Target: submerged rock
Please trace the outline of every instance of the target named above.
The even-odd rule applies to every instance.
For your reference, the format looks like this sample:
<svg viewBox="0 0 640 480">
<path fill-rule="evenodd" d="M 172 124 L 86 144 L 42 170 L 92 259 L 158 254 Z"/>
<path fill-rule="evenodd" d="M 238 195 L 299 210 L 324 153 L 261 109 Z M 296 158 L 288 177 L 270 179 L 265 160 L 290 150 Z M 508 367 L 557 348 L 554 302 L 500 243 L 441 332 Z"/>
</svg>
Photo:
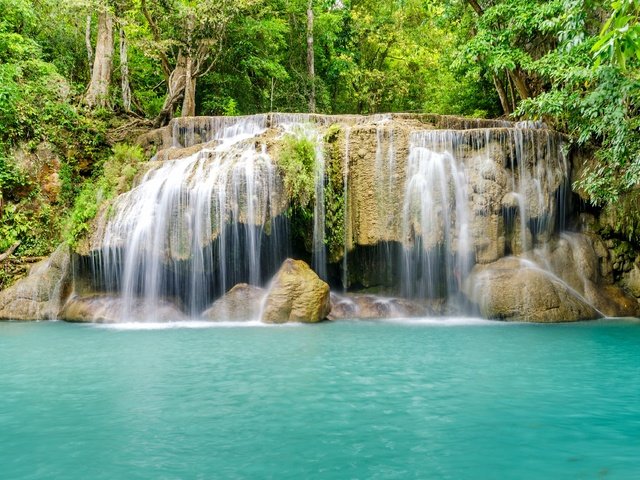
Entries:
<svg viewBox="0 0 640 480">
<path fill-rule="evenodd" d="M 358 294 L 346 296 L 331 294 L 331 311 L 329 317 L 330 320 L 351 319 L 394 318 L 415 317 L 425 316 L 433 313 L 427 307 L 421 304 L 407 299 L 388 297 L 382 297 L 374 295 Z"/>
<path fill-rule="evenodd" d="M 330 311 L 330 296 L 329 285 L 320 279 L 312 269 L 304 262 L 300 260 L 286 259 L 274 277 L 264 302 L 264 308 L 261 320 L 267 323 L 279 323 L 292 322 L 315 323 L 327 318 Z"/>
<path fill-rule="evenodd" d="M 69 246 L 61 245 L 49 258 L 33 266 L 28 276 L 0 293 L 0 319 L 24 320 L 22 321 L 53 319 L 58 318 L 61 305 L 70 285 L 70 255 Z"/>
<path fill-rule="evenodd" d="M 465 282 L 464 291 L 471 303 L 476 305 L 483 318 L 548 323 L 595 319 L 603 316 L 590 305 L 574 290 L 558 277 L 538 267 L 534 263 L 513 257 L 507 257 L 488 265 L 477 265 Z"/>
<path fill-rule="evenodd" d="M 216 321 L 229 321 L 250 320 L 259 319 L 262 303 L 266 293 L 265 289 L 244 283 L 241 283 L 236 285 L 231 289 L 222 297 L 214 302 L 211 307 L 202 313 L 202 317 L 209 320 Z"/>
<path fill-rule="evenodd" d="M 105 294 L 103 295 L 75 296 L 68 299 L 60 313 L 60 319 L 70 322 L 89 323 L 117 323 L 129 321 L 165 322 L 186 320 L 186 316 L 173 304 L 167 301 L 157 301 L 151 304 L 141 299 L 135 300 L 128 310 L 130 317 L 126 318 L 121 317 L 125 306 L 125 301 L 120 297 Z"/>
</svg>

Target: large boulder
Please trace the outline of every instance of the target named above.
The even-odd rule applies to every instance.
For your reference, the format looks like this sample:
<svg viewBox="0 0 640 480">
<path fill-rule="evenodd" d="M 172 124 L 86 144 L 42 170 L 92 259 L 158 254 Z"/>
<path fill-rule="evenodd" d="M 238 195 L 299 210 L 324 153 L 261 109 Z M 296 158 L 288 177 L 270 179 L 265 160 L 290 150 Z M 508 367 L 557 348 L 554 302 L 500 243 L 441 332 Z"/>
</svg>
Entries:
<svg viewBox="0 0 640 480">
<path fill-rule="evenodd" d="M 428 315 L 432 313 L 427 307 L 417 302 L 401 298 L 387 297 L 365 294 L 343 295 L 331 294 L 331 311 L 329 316 L 329 320 L 354 319 L 395 318 L 419 317 Z"/>
<path fill-rule="evenodd" d="M 330 311 L 330 292 L 329 285 L 320 279 L 312 269 L 303 261 L 290 259 L 286 259 L 274 277 L 264 302 L 264 308 L 261 320 L 267 323 L 279 323 L 292 322 L 315 323 L 327 318 Z"/>
<path fill-rule="evenodd" d="M 68 299 L 60 313 L 60 319 L 70 322 L 91 323 L 118 323 L 130 321 L 165 322 L 187 320 L 186 316 L 172 303 L 165 301 L 157 301 L 152 304 L 141 299 L 135 299 L 127 304 L 122 297 L 104 294 L 74 296 Z"/>
<path fill-rule="evenodd" d="M 259 320 L 262 303 L 266 294 L 266 290 L 255 286 L 244 283 L 241 283 L 236 285 L 231 289 L 222 297 L 214 302 L 211 307 L 203 312 L 202 315 L 205 319 L 215 321 L 231 321 L 254 320 Z"/>
<path fill-rule="evenodd" d="M 581 296 L 558 277 L 538 267 L 532 262 L 512 257 L 506 257 L 488 265 L 476 265 L 465 282 L 464 291 L 470 302 L 475 305 L 484 318 L 494 319 L 548 323 L 559 322 L 567 322 L 600 318 L 601 314 L 589 304 Z"/>
<path fill-rule="evenodd" d="M 62 244 L 49 258 L 33 266 L 29 274 L 26 278 L 19 280 L 16 284 L 0 293 L 0 319 L 24 320 L 22 321 L 57 319 L 63 300 L 69 292 L 71 280 L 70 270 L 70 251 L 68 246 Z"/>
</svg>

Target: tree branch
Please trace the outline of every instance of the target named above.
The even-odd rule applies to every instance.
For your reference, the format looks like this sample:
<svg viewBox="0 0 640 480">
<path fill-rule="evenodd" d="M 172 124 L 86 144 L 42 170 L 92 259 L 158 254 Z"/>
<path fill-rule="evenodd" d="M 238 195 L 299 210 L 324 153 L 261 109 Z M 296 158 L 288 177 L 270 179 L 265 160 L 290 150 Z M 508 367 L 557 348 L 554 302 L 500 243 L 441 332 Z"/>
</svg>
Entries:
<svg viewBox="0 0 640 480">
<path fill-rule="evenodd" d="M 8 250 L 1 254 L 0 255 L 0 263 L 2 262 L 12 255 L 19 246 L 21 243 L 21 241 L 18 241 L 12 245 Z"/>
<path fill-rule="evenodd" d="M 161 38 L 159 30 L 151 15 L 148 10 L 146 3 L 146 0 L 141 0 L 141 9 L 143 14 L 147 21 L 152 32 L 153 37 L 156 43 L 161 43 Z M 171 68 L 169 60 L 166 54 L 161 50 L 159 50 L 159 54 L 161 61 L 161 66 L 166 80 L 168 80 L 170 76 L 171 72 Z"/>
<path fill-rule="evenodd" d="M 467 1 L 478 15 L 478 16 L 482 16 L 484 14 L 484 10 L 483 9 L 480 5 L 477 0 L 467 0 Z"/>
</svg>

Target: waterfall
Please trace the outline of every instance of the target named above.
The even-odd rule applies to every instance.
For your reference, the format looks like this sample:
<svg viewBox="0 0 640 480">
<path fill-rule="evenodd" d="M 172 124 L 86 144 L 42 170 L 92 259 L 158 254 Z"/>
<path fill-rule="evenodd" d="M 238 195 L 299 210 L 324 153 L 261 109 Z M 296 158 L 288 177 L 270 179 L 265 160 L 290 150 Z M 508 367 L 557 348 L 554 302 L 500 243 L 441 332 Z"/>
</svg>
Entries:
<svg viewBox="0 0 640 480">
<path fill-rule="evenodd" d="M 350 151 L 350 140 L 351 128 L 346 126 L 345 131 L 344 164 L 343 165 L 343 183 L 344 209 L 343 213 L 344 219 L 343 227 L 344 231 L 344 240 L 342 264 L 342 284 L 343 292 L 346 292 L 348 288 L 348 258 L 349 238 L 350 234 L 349 229 L 349 212 L 348 203 L 349 199 L 348 190 L 349 165 Z"/>
<path fill-rule="evenodd" d="M 545 243 L 565 226 L 567 184 L 569 172 L 568 162 L 562 151 L 561 139 L 553 132 L 532 129 L 528 128 L 418 131 L 411 133 L 402 214 L 402 291 L 406 296 L 424 298 L 447 297 L 456 292 L 474 264 L 493 261 L 507 254 L 520 254 Z"/>
<path fill-rule="evenodd" d="M 321 279 L 327 280 L 327 254 L 325 241 L 325 166 L 324 145 L 322 136 L 318 134 L 315 139 L 315 199 L 314 208 L 312 264 L 315 271 Z"/>
<path fill-rule="evenodd" d="M 403 257 L 402 291 L 406 296 L 425 298 L 445 297 L 449 293 L 456 291 L 470 267 L 470 244 L 469 237 L 467 184 L 463 166 L 446 147 L 451 145 L 449 132 L 436 131 L 432 132 L 417 132 L 412 135 L 407 170 L 402 219 Z M 438 151 L 444 145 L 446 149 Z"/>
<path fill-rule="evenodd" d="M 214 297 L 241 281 L 258 284 L 274 272 L 288 252 L 288 236 L 286 222 L 280 214 L 286 201 L 283 197 L 281 182 L 273 162 L 264 147 L 256 148 L 256 139 L 265 130 L 260 118 L 220 126 L 221 130 L 211 130 L 211 137 L 217 143 L 185 158 L 155 163 L 132 190 L 120 196 L 111 207 L 112 215 L 104 228 L 102 246 L 96 259 L 96 272 L 103 277 L 108 289 L 119 291 L 123 301 L 122 318 L 129 318 L 136 302 L 143 301 L 150 312 L 161 298 L 171 298 L 183 306 L 185 311 L 194 316 L 200 313 Z M 192 134 L 187 131 L 185 139 Z"/>
<path fill-rule="evenodd" d="M 133 189 L 115 199 L 102 215 L 90 249 L 94 275 L 92 292 L 118 293 L 121 317 L 130 319 L 134 312 L 149 312 L 168 300 L 190 316 L 198 316 L 216 299 L 240 282 L 263 286 L 292 251 L 310 260 L 316 274 L 346 292 L 350 288 L 374 288 L 421 300 L 456 301 L 462 284 L 476 264 L 489 264 L 507 255 L 527 255 L 535 249 L 535 261 L 544 268 L 548 242 L 565 229 L 570 167 L 558 135 L 537 125 L 478 121 L 416 115 L 334 116 L 303 114 L 268 114 L 243 117 L 211 117 L 176 119 L 163 131 L 160 151 L 144 168 Z M 270 152 L 277 152 L 284 135 L 300 136 L 314 143 L 314 205 L 307 245 L 290 245 L 288 207 L 282 174 Z M 327 214 L 335 222 L 335 204 L 325 205 L 327 179 L 342 189 L 344 204 L 341 209 L 344 244 L 328 258 L 326 242 Z M 333 133 L 324 139 L 330 125 Z"/>
</svg>

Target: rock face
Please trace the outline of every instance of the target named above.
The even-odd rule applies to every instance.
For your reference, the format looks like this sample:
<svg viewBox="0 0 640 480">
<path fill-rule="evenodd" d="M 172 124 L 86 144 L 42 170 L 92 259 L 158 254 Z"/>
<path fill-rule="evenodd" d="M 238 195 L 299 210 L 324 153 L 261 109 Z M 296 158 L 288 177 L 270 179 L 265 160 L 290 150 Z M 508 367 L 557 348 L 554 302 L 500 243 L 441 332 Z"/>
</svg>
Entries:
<svg viewBox="0 0 640 480">
<path fill-rule="evenodd" d="M 587 301 L 591 305 L 606 316 L 640 316 L 640 303 L 623 291 L 623 289 L 613 283 L 612 264 L 608 251 L 603 241 L 597 236 L 592 234 L 562 233 L 559 238 L 548 243 L 545 250 L 535 249 L 530 254 L 531 258 L 560 278 Z"/>
<path fill-rule="evenodd" d="M 638 264 L 634 264 L 633 267 L 625 277 L 623 281 L 625 286 L 631 294 L 635 296 L 636 298 L 640 298 L 640 267 Z"/>
<path fill-rule="evenodd" d="M 464 290 L 471 303 L 476 305 L 481 315 L 489 319 L 494 319 L 548 323 L 577 321 L 599 318 L 603 316 L 591 306 L 575 291 L 557 277 L 537 267 L 533 263 L 512 257 L 506 257 L 488 265 L 477 265 L 465 282 Z"/>
<path fill-rule="evenodd" d="M 266 294 L 266 290 L 246 283 L 242 283 L 236 285 L 222 297 L 213 303 L 211 307 L 202 313 L 202 317 L 208 320 L 217 321 L 230 321 L 257 320 L 260 316 L 260 312 L 263 300 Z"/>
<path fill-rule="evenodd" d="M 158 322 L 177 321 L 186 320 L 185 315 L 174 305 L 163 300 L 152 305 L 139 300 L 130 308 L 131 318 L 122 318 L 123 304 L 122 298 L 110 295 L 89 295 L 87 296 L 77 296 L 69 298 L 60 312 L 60 319 L 70 322 L 89 323 L 119 323 L 125 321 L 137 321 Z"/>
<path fill-rule="evenodd" d="M 330 311 L 330 296 L 329 285 L 322 281 L 306 263 L 300 260 L 286 259 L 273 279 L 264 303 L 264 308 L 261 320 L 267 323 L 281 323 L 292 322 L 315 323 L 327 318 Z"/>
<path fill-rule="evenodd" d="M 0 319 L 27 320 L 41 320 L 58 318 L 62 302 L 68 292 L 71 280 L 70 269 L 70 251 L 66 245 L 61 245 L 49 258 L 33 266 L 29 275 L 4 291 L 0 292 Z"/>
<path fill-rule="evenodd" d="M 334 294 L 331 294 L 331 311 L 328 320 L 353 319 L 395 318 L 416 317 L 425 316 L 433 313 L 429 309 L 420 303 L 401 298 L 383 297 L 372 295 L 350 295 L 346 296 Z"/>
</svg>

